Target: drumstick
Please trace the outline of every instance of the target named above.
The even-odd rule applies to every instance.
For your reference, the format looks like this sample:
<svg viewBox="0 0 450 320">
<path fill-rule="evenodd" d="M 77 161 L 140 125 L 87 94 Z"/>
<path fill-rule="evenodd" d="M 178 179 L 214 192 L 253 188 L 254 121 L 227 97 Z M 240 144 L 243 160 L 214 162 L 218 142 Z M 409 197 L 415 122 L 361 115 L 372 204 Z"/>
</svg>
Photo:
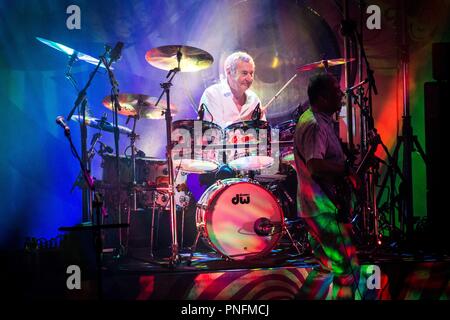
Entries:
<svg viewBox="0 0 450 320">
<path fill-rule="evenodd" d="M 274 100 L 278 98 L 278 97 L 285 88 L 296 78 L 298 74 L 297 73 L 292 77 L 288 81 L 275 95 L 263 108 L 262 110 L 266 110 L 273 102 Z"/>
</svg>

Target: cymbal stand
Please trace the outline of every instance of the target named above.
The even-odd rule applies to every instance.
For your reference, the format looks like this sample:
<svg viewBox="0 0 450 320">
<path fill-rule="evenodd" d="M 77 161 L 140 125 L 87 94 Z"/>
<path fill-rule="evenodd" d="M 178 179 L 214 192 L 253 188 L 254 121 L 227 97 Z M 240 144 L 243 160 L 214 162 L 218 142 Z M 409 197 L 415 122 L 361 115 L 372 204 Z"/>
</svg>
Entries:
<svg viewBox="0 0 450 320">
<path fill-rule="evenodd" d="M 117 197 L 118 221 L 120 225 L 122 219 L 121 214 L 121 198 L 120 181 L 121 181 L 119 149 L 119 143 L 120 135 L 118 121 L 118 112 L 121 108 L 118 98 L 119 92 L 118 83 L 112 71 L 111 66 L 113 60 L 107 60 L 106 55 L 110 52 L 111 48 L 107 47 L 107 51 L 104 55 L 100 57 L 99 66 L 102 62 L 107 71 L 111 86 L 111 100 L 113 107 L 113 116 L 114 136 L 115 148 L 116 164 L 117 188 Z M 122 235 L 122 231 L 119 234 L 119 242 L 120 250 L 122 253 L 124 249 Z"/>
<path fill-rule="evenodd" d="M 135 132 L 136 125 L 138 118 L 139 120 L 139 115 L 135 115 L 137 116 L 132 117 L 134 121 L 133 124 L 133 128 L 131 134 L 129 135 L 130 139 L 131 154 L 132 176 L 132 205 L 131 210 L 136 212 L 137 208 L 137 196 L 136 189 L 137 185 L 136 176 L 136 151 L 135 142 L 138 137 L 138 136 Z"/>
<path fill-rule="evenodd" d="M 167 139 L 166 146 L 166 155 L 168 163 L 169 179 L 169 184 L 168 188 L 170 205 L 171 227 L 172 253 L 169 259 L 169 267 L 172 267 L 180 262 L 179 247 L 178 249 L 177 231 L 176 208 L 174 194 L 174 175 L 172 155 L 172 150 L 173 146 L 172 139 L 172 117 L 170 107 L 170 89 L 173 79 L 178 72 L 180 72 L 180 62 L 182 57 L 181 46 L 178 50 L 177 55 L 178 67 L 170 70 L 166 77 L 168 81 L 160 84 L 163 90 L 155 105 L 156 107 L 164 95 L 166 95 L 166 102 L 167 104 L 165 112 L 166 128 L 166 135 Z"/>
<path fill-rule="evenodd" d="M 132 131 L 129 135 L 130 140 L 131 156 L 131 176 L 132 174 L 131 180 L 132 180 L 130 188 L 131 188 L 131 194 L 128 194 L 129 199 L 131 196 L 131 206 L 132 207 L 128 206 L 127 211 L 127 223 L 130 224 L 131 218 L 131 212 L 135 213 L 138 209 L 137 208 L 137 192 L 136 169 L 136 151 L 135 142 L 138 136 L 135 132 L 137 120 L 139 119 L 139 115 L 134 116 L 129 116 L 127 122 L 131 118 L 133 118 L 133 127 Z M 125 247 L 128 248 L 129 238 L 129 228 L 127 231 L 126 243 Z"/>
<path fill-rule="evenodd" d="M 152 198 L 152 217 L 151 224 L 150 243 L 150 257 L 153 258 L 154 256 L 153 252 L 154 242 L 155 221 L 156 202 L 157 198 L 157 191 L 155 190 L 151 192 Z"/>
</svg>

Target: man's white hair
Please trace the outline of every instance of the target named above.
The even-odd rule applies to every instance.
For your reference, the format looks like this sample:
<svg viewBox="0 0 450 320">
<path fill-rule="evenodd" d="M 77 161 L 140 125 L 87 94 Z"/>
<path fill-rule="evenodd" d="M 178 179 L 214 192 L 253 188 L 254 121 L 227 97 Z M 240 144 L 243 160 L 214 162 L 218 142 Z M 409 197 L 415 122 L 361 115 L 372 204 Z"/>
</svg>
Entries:
<svg viewBox="0 0 450 320">
<path fill-rule="evenodd" d="M 227 75 L 228 70 L 233 75 L 236 73 L 237 65 L 239 61 L 248 62 L 252 64 L 255 69 L 255 64 L 253 58 L 248 54 L 244 52 L 240 51 L 233 53 L 227 57 L 224 63 L 224 67 L 225 75 Z"/>
</svg>

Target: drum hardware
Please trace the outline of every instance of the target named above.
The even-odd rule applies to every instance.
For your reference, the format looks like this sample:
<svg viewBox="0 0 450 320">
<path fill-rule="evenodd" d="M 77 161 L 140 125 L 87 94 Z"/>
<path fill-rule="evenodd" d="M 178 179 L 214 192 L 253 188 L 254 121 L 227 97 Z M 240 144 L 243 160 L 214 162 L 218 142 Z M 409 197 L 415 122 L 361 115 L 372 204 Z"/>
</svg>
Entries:
<svg viewBox="0 0 450 320">
<path fill-rule="evenodd" d="M 122 93 L 118 95 L 118 100 L 121 106 L 121 110 L 118 112 L 119 114 L 133 118 L 133 117 L 137 117 L 140 119 L 163 119 L 166 107 L 164 103 L 161 105 L 157 105 L 157 98 L 141 94 Z M 107 108 L 111 110 L 113 109 L 113 104 L 110 96 L 106 96 L 102 101 L 103 105 Z M 177 107 L 171 103 L 170 108 L 172 114 L 177 114 Z"/>
<path fill-rule="evenodd" d="M 219 150 L 211 146 L 222 141 L 223 132 L 220 126 L 211 122 L 194 120 L 179 120 L 173 122 L 172 126 L 173 154 L 173 159 L 181 170 L 188 173 L 204 173 L 213 171 L 218 169 L 221 162 Z"/>
<path fill-rule="evenodd" d="M 73 107 L 66 118 L 68 122 L 70 121 L 74 113 L 81 104 L 81 109 L 79 113 L 83 119 L 88 116 L 89 108 L 86 92 L 99 67 L 105 67 L 100 60 L 94 58 L 64 45 L 53 41 L 38 37 L 35 38 L 42 43 L 67 55 L 68 59 L 67 69 L 65 75 L 76 91 L 78 95 Z M 83 61 L 97 66 L 90 75 L 90 77 L 84 88 L 81 91 L 71 73 L 71 69 L 76 61 Z M 82 189 L 82 221 L 85 222 L 92 220 L 92 195 L 88 188 L 86 187 Z M 85 121 L 81 121 L 80 124 L 81 148 L 81 159 L 84 167 L 89 171 L 91 170 L 90 165 L 91 165 L 87 154 L 87 130 Z M 109 52 L 105 51 L 103 55 L 105 55 Z"/>
<path fill-rule="evenodd" d="M 275 128 L 279 130 L 280 150 L 280 161 L 283 163 L 288 164 L 295 167 L 294 152 L 294 142 L 293 142 L 297 121 L 292 120 L 288 120 L 277 125 Z"/>
<path fill-rule="evenodd" d="M 227 148 L 225 152 L 226 159 L 223 161 L 235 170 L 259 170 L 271 167 L 275 161 L 271 154 L 271 129 L 267 121 L 255 120 L 249 121 L 238 122 L 227 126 L 224 130 L 224 141 L 227 146 L 232 146 L 232 148 Z M 236 144 L 242 144 L 246 146 L 243 148 L 238 148 Z M 250 147 L 246 145 L 251 143 L 257 147 Z"/>
<path fill-rule="evenodd" d="M 51 47 L 52 48 L 64 53 L 68 56 L 75 62 L 79 60 L 89 63 L 90 64 L 97 65 L 101 62 L 99 60 L 89 55 L 80 52 L 76 50 L 59 43 L 39 37 L 36 37 L 37 40 Z M 105 68 L 104 64 L 99 65 L 103 68 Z"/>
<path fill-rule="evenodd" d="M 266 218 L 275 223 L 283 223 L 283 213 L 276 198 L 267 190 L 256 182 L 249 179 L 242 179 L 232 178 L 219 181 L 208 188 L 202 196 L 197 205 L 196 214 L 197 234 L 196 239 L 192 247 L 189 259 L 190 264 L 200 238 L 204 240 L 209 247 L 222 256 L 232 260 L 238 260 L 258 258 L 269 253 L 278 242 L 282 234 L 278 233 L 264 237 L 256 234 L 254 228 L 255 221 L 261 218 Z M 237 197 L 241 197 L 247 201 L 233 201 Z"/>
<path fill-rule="evenodd" d="M 65 130 L 65 135 L 70 144 L 71 150 L 78 162 L 87 186 L 90 192 L 94 195 L 92 204 L 92 208 L 95 209 L 95 216 L 92 216 L 91 225 L 85 225 L 69 227 L 61 227 L 57 229 L 60 231 L 81 231 L 90 230 L 93 234 L 93 244 L 96 255 L 97 279 L 98 298 L 102 300 L 102 252 L 103 248 L 101 231 L 105 229 L 119 228 L 128 228 L 130 224 L 123 224 L 119 222 L 119 224 L 114 224 L 104 225 L 101 223 L 103 215 L 103 199 L 101 194 L 96 191 L 94 181 L 79 155 L 74 145 L 69 131 Z"/>
<path fill-rule="evenodd" d="M 86 116 L 84 120 L 85 125 L 102 131 L 111 132 L 113 133 L 115 129 L 114 125 L 111 123 L 106 121 L 106 117 L 103 117 L 100 119 L 88 116 Z M 119 125 L 118 127 L 119 133 L 128 135 L 132 133 L 132 130 L 124 126 Z M 72 120 L 82 123 L 84 118 L 78 115 L 72 115 Z"/>
<path fill-rule="evenodd" d="M 181 230 L 181 236 L 180 245 L 180 249 L 181 251 L 184 247 L 184 231 L 185 215 L 185 207 L 182 207 L 181 212 L 182 217 Z"/>
<path fill-rule="evenodd" d="M 175 68 L 182 72 L 196 72 L 210 67 L 215 59 L 207 52 L 201 49 L 188 46 L 170 45 L 154 48 L 146 52 L 145 58 L 149 64 L 159 69 L 174 72 Z M 171 73 L 169 73 L 167 77 L 168 78 Z"/>
<path fill-rule="evenodd" d="M 166 152 L 169 174 L 169 190 L 171 222 L 172 250 L 172 254 L 168 261 L 169 267 L 172 267 L 180 262 L 177 234 L 177 228 L 176 211 L 174 193 L 174 171 L 172 149 L 173 149 L 172 136 L 172 113 L 170 101 L 170 89 L 173 79 L 178 72 L 195 72 L 207 68 L 212 64 L 213 60 L 212 56 L 208 53 L 200 49 L 188 46 L 172 45 L 150 49 L 146 54 L 146 59 L 148 63 L 157 68 L 164 70 L 169 71 L 166 77 L 167 81 L 160 84 L 163 90 L 155 104 L 157 106 L 165 94 L 166 98 L 166 108 L 164 113 L 166 122 L 166 136 L 167 140 L 166 147 Z"/>
<path fill-rule="evenodd" d="M 345 64 L 349 62 L 351 62 L 355 60 L 355 58 L 348 58 L 350 59 L 342 58 L 338 58 L 334 59 L 325 59 L 311 63 L 303 65 L 297 68 L 297 72 L 311 71 L 312 70 L 320 68 L 324 68 L 327 73 L 330 66 L 331 67 Z"/>
<path fill-rule="evenodd" d="M 156 194 L 154 193 L 152 194 L 153 198 L 152 215 L 151 225 L 150 238 L 150 257 L 153 258 L 153 253 L 154 239 L 155 223 L 155 219 L 156 201 Z M 158 209 L 158 216 L 160 212 Z M 159 222 L 159 219 L 158 220 Z"/>
<path fill-rule="evenodd" d="M 87 153 L 87 159 L 89 163 L 91 162 L 96 152 L 95 149 L 95 145 L 98 143 L 102 136 L 101 133 L 96 133 L 91 140 L 91 145 Z M 80 187 L 82 189 L 86 188 L 86 186 L 84 183 L 83 173 L 81 170 L 72 186 L 71 191 L 72 193 L 76 186 Z M 102 144 L 100 148 L 103 148 Z"/>
<path fill-rule="evenodd" d="M 256 148 L 261 144 L 257 142 L 239 143 L 228 143 L 224 142 L 223 144 L 212 144 L 208 145 L 211 149 L 215 149 L 219 151 L 224 151 L 229 150 L 233 148 L 247 148 L 245 147 L 252 148 Z M 292 146 L 294 142 L 293 140 L 289 140 L 285 141 L 270 141 L 271 145 L 276 145 L 288 147 L 286 146 Z"/>
<path fill-rule="evenodd" d="M 328 68 L 334 66 L 342 65 L 355 60 L 354 58 L 347 59 L 341 58 L 327 60 L 325 59 L 308 64 L 303 65 L 297 68 L 295 73 L 281 88 L 269 101 L 262 109 L 265 110 L 270 107 L 270 106 L 278 97 L 289 85 L 297 77 L 299 72 L 309 71 L 320 68 L 324 68 L 326 72 L 328 72 Z"/>
</svg>

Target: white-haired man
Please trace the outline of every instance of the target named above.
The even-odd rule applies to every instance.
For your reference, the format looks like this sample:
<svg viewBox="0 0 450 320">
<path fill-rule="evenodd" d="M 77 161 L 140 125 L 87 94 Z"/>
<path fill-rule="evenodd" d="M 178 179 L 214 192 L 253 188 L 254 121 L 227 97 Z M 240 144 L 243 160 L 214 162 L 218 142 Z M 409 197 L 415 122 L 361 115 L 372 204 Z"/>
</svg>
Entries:
<svg viewBox="0 0 450 320">
<path fill-rule="evenodd" d="M 219 83 L 208 87 L 204 92 L 201 98 L 199 109 L 203 103 L 207 110 L 205 110 L 203 120 L 214 122 L 224 128 L 233 123 L 252 119 L 253 110 L 261 103 L 259 97 L 250 88 L 254 79 L 255 65 L 252 57 L 247 53 L 238 51 L 233 53 L 226 58 L 224 65 L 224 70 L 226 78 Z M 266 120 L 265 110 L 262 110 L 260 120 Z"/>
<path fill-rule="evenodd" d="M 253 59 L 249 54 L 239 51 L 233 53 L 227 57 L 224 63 L 224 70 L 226 78 L 219 82 L 207 88 L 202 95 L 199 106 L 199 111 L 204 103 L 203 120 L 212 122 L 224 128 L 234 123 L 238 122 L 251 120 L 257 106 L 261 107 L 259 97 L 250 88 L 253 82 L 255 69 L 255 64 Z M 226 164 L 220 167 L 216 172 L 197 175 L 189 175 L 187 184 L 197 201 L 199 198 L 200 194 L 195 194 L 199 188 L 198 182 L 204 187 L 203 191 L 218 179 L 223 179 L 235 177 L 236 172 Z M 260 108 L 260 120 L 266 121 L 265 111 Z"/>
</svg>

